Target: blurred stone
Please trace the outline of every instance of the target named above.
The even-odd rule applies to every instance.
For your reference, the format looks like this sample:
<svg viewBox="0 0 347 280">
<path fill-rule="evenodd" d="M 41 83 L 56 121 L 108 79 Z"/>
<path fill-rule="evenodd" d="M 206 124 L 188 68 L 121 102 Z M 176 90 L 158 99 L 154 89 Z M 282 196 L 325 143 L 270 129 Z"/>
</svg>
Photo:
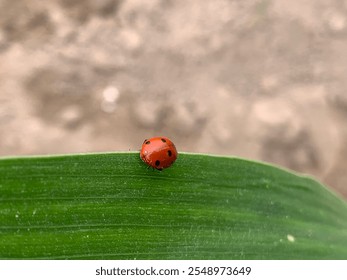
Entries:
<svg viewBox="0 0 347 280">
<path fill-rule="evenodd" d="M 261 82 L 261 84 L 262 88 L 266 91 L 270 91 L 274 89 L 279 85 L 279 81 L 277 77 L 274 75 L 270 75 L 266 76 L 263 76 Z"/>
<path fill-rule="evenodd" d="M 118 89 L 114 86 L 108 86 L 102 91 L 103 98 L 101 102 L 101 110 L 107 113 L 113 113 L 116 109 L 117 105 L 117 101 L 119 98 L 120 94 Z"/>
<path fill-rule="evenodd" d="M 121 30 L 118 36 L 118 40 L 120 44 L 121 45 L 127 49 L 131 51 L 133 51 L 139 48 L 140 47 L 142 42 L 141 41 L 140 37 L 134 30 L 128 29 L 125 29 Z"/>
<path fill-rule="evenodd" d="M 103 95 L 103 99 L 104 101 L 112 103 L 112 102 L 116 102 L 119 97 L 120 94 L 118 89 L 114 86 L 109 86 L 105 88 L 102 93 Z"/>
<path fill-rule="evenodd" d="M 343 14 L 334 13 L 332 14 L 330 14 L 328 21 L 329 22 L 329 26 L 332 30 L 338 32 L 336 31 L 340 31 L 344 29 L 345 29 L 346 25 L 346 16 L 341 15 Z"/>
<path fill-rule="evenodd" d="M 283 130 L 281 137 L 286 138 L 295 138 L 300 131 L 303 125 L 301 119 L 297 117 L 297 109 L 293 106 L 288 106 L 288 103 L 284 100 L 278 99 L 265 100 L 257 102 L 253 108 L 252 113 L 254 114 L 252 118 L 258 122 L 264 123 L 260 126 L 266 127 L 266 130 L 259 130 L 268 135 L 273 131 Z"/>
<path fill-rule="evenodd" d="M 160 118 L 163 117 L 163 112 L 164 108 L 163 108 L 161 103 L 157 102 L 152 101 L 154 100 L 144 100 L 140 102 L 136 102 L 136 105 L 132 107 L 133 109 L 133 117 L 134 117 L 137 124 L 141 127 L 149 128 L 153 128 L 158 127 L 161 121 Z"/>
<path fill-rule="evenodd" d="M 70 127 L 77 125 L 77 123 L 81 121 L 83 114 L 81 110 L 82 109 L 75 105 L 70 105 L 72 106 L 67 106 L 62 110 L 60 114 L 60 118 L 64 125 Z"/>
</svg>

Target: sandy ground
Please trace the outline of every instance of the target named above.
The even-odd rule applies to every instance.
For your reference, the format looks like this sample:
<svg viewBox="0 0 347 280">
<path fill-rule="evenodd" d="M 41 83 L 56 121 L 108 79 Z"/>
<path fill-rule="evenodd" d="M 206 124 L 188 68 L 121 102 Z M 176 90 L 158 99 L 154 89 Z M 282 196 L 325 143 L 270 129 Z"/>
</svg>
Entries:
<svg viewBox="0 0 347 280">
<path fill-rule="evenodd" d="M 150 0 L 76 0 L 28 1 L 0 0 L 0 155 L 52 154 L 120 150 L 138 150 L 144 138 L 163 134 L 173 139 L 179 150 L 184 151 L 233 155 L 271 162 L 304 173 L 311 174 L 347 198 L 347 0 L 258 0 L 168 1 Z"/>
</svg>

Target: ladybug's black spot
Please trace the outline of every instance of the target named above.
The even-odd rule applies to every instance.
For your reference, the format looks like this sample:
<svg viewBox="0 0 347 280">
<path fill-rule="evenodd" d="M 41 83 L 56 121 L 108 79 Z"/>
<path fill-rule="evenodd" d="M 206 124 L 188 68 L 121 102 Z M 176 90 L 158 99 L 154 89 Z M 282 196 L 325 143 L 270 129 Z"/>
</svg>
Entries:
<svg viewBox="0 0 347 280">
<path fill-rule="evenodd" d="M 159 166 L 160 165 L 160 161 L 158 160 L 156 160 L 155 163 L 156 166 Z"/>
<path fill-rule="evenodd" d="M 148 144 L 146 145 L 150 144 L 150 141 L 146 141 L 145 144 Z"/>
<path fill-rule="evenodd" d="M 161 137 L 161 141 L 165 143 L 166 143 L 166 140 L 162 138 Z"/>
<path fill-rule="evenodd" d="M 172 154 L 171 150 L 168 150 L 167 153 L 170 158 L 172 155 Z"/>
</svg>

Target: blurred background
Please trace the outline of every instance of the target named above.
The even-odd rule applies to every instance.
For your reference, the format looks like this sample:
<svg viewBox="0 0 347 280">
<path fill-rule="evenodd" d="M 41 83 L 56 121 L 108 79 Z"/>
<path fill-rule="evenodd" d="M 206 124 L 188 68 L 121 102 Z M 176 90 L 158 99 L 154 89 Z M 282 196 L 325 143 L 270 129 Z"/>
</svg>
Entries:
<svg viewBox="0 0 347 280">
<path fill-rule="evenodd" d="M 50 154 L 126 150 L 139 150 L 144 138 L 160 135 L 165 135 L 173 140 L 180 151 L 234 155 L 273 163 L 314 176 L 347 198 L 347 0 L 212 0 L 208 1 L 188 0 L 62 0 L 40 1 L 0 0 L 0 156 L 15 155 Z"/>
</svg>

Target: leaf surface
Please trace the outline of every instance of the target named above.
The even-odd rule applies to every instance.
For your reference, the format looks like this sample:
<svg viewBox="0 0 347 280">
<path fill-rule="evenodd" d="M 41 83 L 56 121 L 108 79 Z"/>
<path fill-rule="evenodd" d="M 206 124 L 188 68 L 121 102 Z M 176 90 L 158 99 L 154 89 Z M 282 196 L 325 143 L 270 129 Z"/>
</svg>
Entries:
<svg viewBox="0 0 347 280">
<path fill-rule="evenodd" d="M 310 178 L 269 165 L 238 158 L 182 153 L 172 167 L 161 172 L 147 168 L 136 152 L 12 158 L 0 158 L 0 259 L 347 259 L 347 204 L 324 186 Z"/>
</svg>

